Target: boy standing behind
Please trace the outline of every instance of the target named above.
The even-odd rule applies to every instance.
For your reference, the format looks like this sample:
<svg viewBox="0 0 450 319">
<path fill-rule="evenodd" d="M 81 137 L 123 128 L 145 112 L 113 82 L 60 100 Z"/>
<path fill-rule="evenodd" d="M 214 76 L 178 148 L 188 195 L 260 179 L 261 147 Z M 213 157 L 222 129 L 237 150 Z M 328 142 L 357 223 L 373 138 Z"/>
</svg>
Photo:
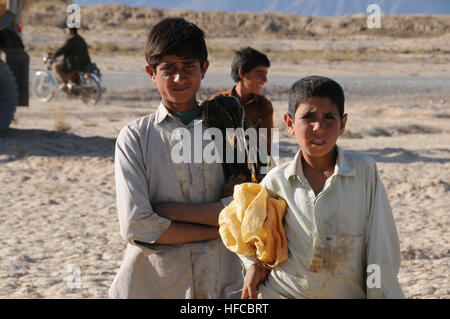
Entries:
<svg viewBox="0 0 450 319">
<path fill-rule="evenodd" d="M 168 18 L 155 25 L 149 33 L 145 52 L 147 63 L 146 70 L 163 99 L 156 112 L 128 124 L 121 131 L 116 141 L 115 168 L 117 202 L 121 236 L 128 242 L 124 259 L 109 291 L 110 298 L 221 298 L 240 297 L 236 293 L 242 286 L 241 266 L 238 258 L 226 249 L 219 238 L 218 227 L 218 215 L 224 206 L 220 200 L 224 192 L 224 175 L 221 163 L 194 163 L 194 153 L 200 141 L 194 141 L 194 131 L 206 129 L 204 111 L 198 106 L 196 95 L 209 64 L 203 31 L 195 25 L 180 18 Z M 179 137 L 171 133 L 180 128 L 189 131 L 192 158 L 187 163 L 174 161 L 172 157 L 173 147 L 180 142 Z M 202 139 L 202 151 L 208 141 Z"/>
<path fill-rule="evenodd" d="M 231 90 L 214 94 L 212 98 L 221 95 L 237 97 L 244 108 L 246 116 L 251 126 L 257 129 L 262 128 L 267 128 L 267 147 L 270 154 L 271 148 L 271 130 L 273 127 L 273 107 L 271 102 L 266 98 L 260 94 L 263 86 L 267 81 L 268 68 L 270 67 L 270 62 L 266 55 L 252 48 L 248 47 L 236 52 L 232 61 L 231 72 L 231 76 L 236 83 Z"/>
<path fill-rule="evenodd" d="M 373 160 L 364 154 L 345 151 L 336 144 L 337 139 L 344 131 L 348 116 L 344 112 L 344 94 L 340 85 L 334 81 L 325 77 L 311 76 L 298 81 L 290 88 L 288 113 L 283 116 L 289 133 L 295 136 L 300 148 L 293 161 L 271 170 L 261 182 L 272 197 L 281 197 L 288 203 L 284 223 L 289 252 L 288 260 L 269 271 L 260 267 L 254 258 L 240 256 L 248 270 L 245 280 L 242 298 L 263 298 L 404 298 L 403 293 L 397 278 L 401 259 L 398 236 L 388 197 Z"/>
</svg>

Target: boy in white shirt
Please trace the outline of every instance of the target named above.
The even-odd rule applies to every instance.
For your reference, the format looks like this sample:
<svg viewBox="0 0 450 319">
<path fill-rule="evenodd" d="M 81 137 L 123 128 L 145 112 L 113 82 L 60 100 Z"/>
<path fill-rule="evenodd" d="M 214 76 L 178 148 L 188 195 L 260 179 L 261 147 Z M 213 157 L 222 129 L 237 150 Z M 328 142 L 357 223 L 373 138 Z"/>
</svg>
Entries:
<svg viewBox="0 0 450 319">
<path fill-rule="evenodd" d="M 271 170 L 261 182 L 272 197 L 281 197 L 288 203 L 284 222 L 289 252 L 288 261 L 268 271 L 252 257 L 239 256 L 247 268 L 247 272 L 241 298 L 404 298 L 403 293 L 397 278 L 401 258 L 398 235 L 387 194 L 378 173 L 374 160 L 364 154 L 342 150 L 336 143 L 338 136 L 343 134 L 348 117 L 344 112 L 344 92 L 338 83 L 328 78 L 311 75 L 294 83 L 289 92 L 289 109 L 284 118 L 289 133 L 295 136 L 300 148 L 293 161 Z"/>
<path fill-rule="evenodd" d="M 242 284 L 241 266 L 237 256 L 226 250 L 219 237 L 218 226 L 218 216 L 223 207 L 228 187 L 232 188 L 239 178 L 226 182 L 221 163 L 194 162 L 191 155 L 188 161 L 173 161 L 173 151 L 179 143 L 179 137 L 173 133 L 178 130 L 183 130 L 189 140 L 189 154 L 194 155 L 199 142 L 201 152 L 209 141 L 195 139 L 196 131 L 204 132 L 207 127 L 204 110 L 199 106 L 196 96 L 209 65 L 203 31 L 194 24 L 180 18 L 167 18 L 156 24 L 148 34 L 146 50 L 146 70 L 159 92 L 162 100 L 157 110 L 153 113 L 127 124 L 121 131 L 117 139 L 115 155 L 115 174 L 118 214 L 121 234 L 127 243 L 124 259 L 109 291 L 109 298 L 237 298 Z"/>
</svg>

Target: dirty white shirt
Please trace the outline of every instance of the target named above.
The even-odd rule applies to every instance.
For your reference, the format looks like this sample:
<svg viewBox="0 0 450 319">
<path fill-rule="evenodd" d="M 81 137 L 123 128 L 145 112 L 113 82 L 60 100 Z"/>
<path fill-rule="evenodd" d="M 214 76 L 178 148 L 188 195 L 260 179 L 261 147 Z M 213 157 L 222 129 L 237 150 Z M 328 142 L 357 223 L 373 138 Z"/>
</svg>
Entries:
<svg viewBox="0 0 450 319">
<path fill-rule="evenodd" d="M 353 152 L 345 152 L 337 146 L 338 153 L 334 174 L 327 180 L 319 194 L 315 196 L 314 192 L 303 173 L 300 150 L 292 161 L 270 171 L 260 184 L 267 188 L 271 196 L 284 198 L 288 204 L 284 222 L 289 252 L 288 260 L 271 271 L 266 281 L 258 287 L 258 298 L 405 298 L 397 278 L 401 258 L 398 234 L 386 191 L 378 174 L 375 162 L 365 154 Z M 254 258 L 239 256 L 247 268 L 255 262 Z"/>
<path fill-rule="evenodd" d="M 191 153 L 194 157 L 194 139 L 194 127 L 205 129 L 204 113 L 186 126 L 161 103 L 156 112 L 130 123 L 123 128 L 117 138 L 115 156 L 115 176 L 120 232 L 122 236 L 128 243 L 120 269 L 112 284 L 108 294 L 110 298 L 238 298 L 242 287 L 242 268 L 238 257 L 227 250 L 220 239 L 191 243 L 168 245 L 158 245 L 153 243 L 171 224 L 170 220 L 162 217 L 153 211 L 152 204 L 168 202 L 191 203 L 202 203 L 220 201 L 225 182 L 221 163 L 175 163 L 171 158 L 172 148 L 176 145 L 180 146 L 180 135 L 174 138 L 171 133 L 179 127 L 188 129 L 191 134 Z M 154 244 L 149 247 L 137 245 L 135 241 Z M 203 147 L 210 142 L 204 140 Z"/>
</svg>

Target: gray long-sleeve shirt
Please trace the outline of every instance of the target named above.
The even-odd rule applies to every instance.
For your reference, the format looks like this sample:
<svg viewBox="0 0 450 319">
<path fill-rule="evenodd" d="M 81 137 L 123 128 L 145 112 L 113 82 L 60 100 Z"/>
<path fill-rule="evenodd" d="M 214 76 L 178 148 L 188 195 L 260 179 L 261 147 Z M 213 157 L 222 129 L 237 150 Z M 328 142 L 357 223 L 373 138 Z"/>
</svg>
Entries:
<svg viewBox="0 0 450 319">
<path fill-rule="evenodd" d="M 168 202 L 191 203 L 201 203 L 219 201 L 223 192 L 224 177 L 221 163 L 177 163 L 172 160 L 172 149 L 181 142 L 173 132 L 178 128 L 186 128 L 191 134 L 191 154 L 194 154 L 194 129 L 206 129 L 203 114 L 186 126 L 180 120 L 169 113 L 165 106 L 161 103 L 156 112 L 132 122 L 124 127 L 117 138 L 115 158 L 115 175 L 118 211 L 121 235 L 128 243 L 123 261 L 109 291 L 109 297 L 114 298 L 235 298 L 240 296 L 239 291 L 242 287 L 242 268 L 238 258 L 226 249 L 220 239 L 191 243 L 168 245 L 152 245 L 170 225 L 171 221 L 158 215 L 152 208 L 152 204 Z M 135 241 L 151 244 L 142 246 Z"/>
</svg>

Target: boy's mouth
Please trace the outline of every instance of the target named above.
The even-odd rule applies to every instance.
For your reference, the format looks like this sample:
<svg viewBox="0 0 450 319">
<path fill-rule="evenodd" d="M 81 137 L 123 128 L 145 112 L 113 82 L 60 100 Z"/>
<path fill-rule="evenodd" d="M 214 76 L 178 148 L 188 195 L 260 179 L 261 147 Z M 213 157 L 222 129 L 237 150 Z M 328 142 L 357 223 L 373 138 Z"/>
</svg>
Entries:
<svg viewBox="0 0 450 319">
<path fill-rule="evenodd" d="M 184 91 L 188 89 L 190 87 L 188 86 L 183 86 L 179 87 L 175 87 L 174 86 L 173 91 Z"/>
<path fill-rule="evenodd" d="M 323 140 L 313 140 L 312 139 L 311 144 L 319 146 L 324 145 L 326 142 Z"/>
</svg>

